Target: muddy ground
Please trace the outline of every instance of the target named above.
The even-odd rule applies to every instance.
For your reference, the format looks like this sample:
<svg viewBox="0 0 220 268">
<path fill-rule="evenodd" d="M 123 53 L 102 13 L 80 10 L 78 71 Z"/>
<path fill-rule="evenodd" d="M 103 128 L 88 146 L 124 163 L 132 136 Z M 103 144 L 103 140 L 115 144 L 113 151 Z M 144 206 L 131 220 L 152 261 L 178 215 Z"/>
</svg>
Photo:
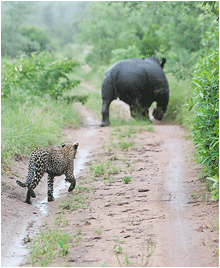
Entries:
<svg viewBox="0 0 220 268">
<path fill-rule="evenodd" d="M 77 188 L 71 193 L 67 193 L 68 183 L 63 182 L 64 176 L 56 178 L 55 185 L 56 193 L 54 202 L 46 203 L 46 175 L 36 189 L 37 198 L 32 200 L 32 206 L 25 203 L 26 190 L 15 183 L 16 179 L 27 178 L 28 159 L 17 158 L 13 160 L 13 165 L 7 175 L 2 175 L 1 218 L 1 266 L 31 266 L 26 247 L 34 242 L 24 244 L 24 237 L 33 237 L 39 232 L 38 227 L 45 231 L 48 227 L 52 230 L 58 228 L 63 232 L 73 235 L 68 243 L 69 248 L 67 256 L 57 254 L 55 259 L 51 262 L 50 266 L 181 266 L 218 266 L 218 247 L 219 243 L 218 214 L 218 203 L 211 200 L 204 183 L 199 180 L 199 174 L 200 169 L 193 160 L 194 149 L 190 140 L 186 140 L 187 134 L 186 130 L 180 126 L 159 122 L 153 123 L 154 131 L 151 126 L 119 127 L 99 128 L 100 121 L 94 113 L 83 106 L 76 104 L 76 108 L 82 113 L 83 123 L 81 127 L 76 129 L 66 129 L 62 142 L 71 143 L 79 142 L 79 146 L 77 156 L 75 160 L 75 170 L 77 181 Z M 121 101 L 115 101 L 112 109 L 123 111 L 122 116 L 131 121 L 129 110 Z"/>
</svg>

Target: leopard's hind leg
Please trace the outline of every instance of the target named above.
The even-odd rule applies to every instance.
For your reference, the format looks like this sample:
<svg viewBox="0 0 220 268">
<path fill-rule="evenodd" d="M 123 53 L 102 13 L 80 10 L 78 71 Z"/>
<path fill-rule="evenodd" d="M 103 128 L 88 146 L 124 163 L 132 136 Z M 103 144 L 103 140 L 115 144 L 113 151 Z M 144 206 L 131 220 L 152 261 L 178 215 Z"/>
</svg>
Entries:
<svg viewBox="0 0 220 268">
<path fill-rule="evenodd" d="M 55 200 L 53 196 L 53 190 L 54 176 L 53 176 L 49 174 L 48 175 L 48 202 L 54 201 Z"/>
<path fill-rule="evenodd" d="M 16 183 L 21 187 L 28 187 L 31 183 L 32 180 L 35 176 L 35 168 L 36 162 L 33 152 L 30 157 L 29 165 L 28 170 L 28 176 L 26 182 L 24 183 L 18 180 L 16 180 Z M 32 192 L 31 190 L 30 195 L 32 198 L 36 198 L 36 195 L 33 190 Z"/>
<path fill-rule="evenodd" d="M 32 180 L 29 186 L 28 187 L 27 195 L 26 197 L 26 201 L 25 201 L 26 203 L 31 204 L 30 197 L 34 197 L 32 196 L 35 195 L 34 191 L 33 191 L 39 183 L 44 174 L 44 172 L 42 172 L 40 173 L 35 175 L 35 176 Z"/>
</svg>

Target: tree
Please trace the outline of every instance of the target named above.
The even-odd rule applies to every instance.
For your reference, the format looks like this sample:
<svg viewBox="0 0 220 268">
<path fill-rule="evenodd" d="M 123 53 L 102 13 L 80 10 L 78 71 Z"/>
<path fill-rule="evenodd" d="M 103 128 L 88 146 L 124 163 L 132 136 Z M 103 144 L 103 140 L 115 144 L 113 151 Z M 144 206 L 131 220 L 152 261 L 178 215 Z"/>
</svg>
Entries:
<svg viewBox="0 0 220 268">
<path fill-rule="evenodd" d="M 2 33 L 1 52 L 2 56 L 9 55 L 7 56 L 15 57 L 23 52 L 23 49 L 30 40 L 27 40 L 19 31 L 20 28 L 22 24 L 28 20 L 29 13 L 30 15 L 32 11 L 32 4 L 29 2 L 5 2 L 1 4 L 5 7 L 4 12 L 4 14 L 2 11 Z"/>
<path fill-rule="evenodd" d="M 201 2 L 151 2 L 147 1 L 141 2 L 127 2 L 92 2 L 87 11 L 87 15 L 80 25 L 81 34 L 78 36 L 81 43 L 86 43 L 93 46 L 92 51 L 87 55 L 87 60 L 90 64 L 97 65 L 106 65 L 110 63 L 112 51 L 118 49 L 128 49 L 129 46 L 136 46 L 140 51 L 142 56 L 148 57 L 153 54 L 158 56 L 167 58 L 166 70 L 175 74 L 178 78 L 182 78 L 191 75 L 196 56 L 200 56 L 200 51 L 204 48 L 203 39 L 206 30 L 204 22 L 199 20 L 204 11 L 200 8 Z"/>
<path fill-rule="evenodd" d="M 48 35 L 47 35 L 45 31 L 35 26 L 23 26 L 20 30 L 21 34 L 32 42 L 33 42 L 37 43 L 39 47 L 39 51 L 43 51 L 47 49 L 46 45 L 48 44 L 50 39 Z M 28 49 L 28 47 L 24 49 L 24 53 L 25 52 L 28 54 L 38 51 L 33 46 L 33 49 Z"/>
</svg>

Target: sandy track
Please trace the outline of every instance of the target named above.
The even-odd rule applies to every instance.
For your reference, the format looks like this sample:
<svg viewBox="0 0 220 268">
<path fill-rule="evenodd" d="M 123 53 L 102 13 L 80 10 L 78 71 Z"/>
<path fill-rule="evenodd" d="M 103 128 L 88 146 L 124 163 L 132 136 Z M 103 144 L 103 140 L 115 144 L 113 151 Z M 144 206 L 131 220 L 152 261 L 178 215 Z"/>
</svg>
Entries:
<svg viewBox="0 0 220 268">
<path fill-rule="evenodd" d="M 114 128 L 98 128 L 99 122 L 94 114 L 83 107 L 76 105 L 83 115 L 84 126 L 78 129 L 68 129 L 62 141 L 68 143 L 79 142 L 79 149 L 75 164 L 76 168 L 77 185 L 93 188 L 89 193 L 85 194 L 84 208 L 64 213 L 62 220 L 70 223 L 66 225 L 62 224 L 58 227 L 65 232 L 72 233 L 80 229 L 80 242 L 70 246 L 69 254 L 65 257 L 55 259 L 51 266 L 105 266 L 127 266 L 218 266 L 218 260 L 215 255 L 218 245 L 218 203 L 207 200 L 205 188 L 198 179 L 198 168 L 192 160 L 193 148 L 191 142 L 185 139 L 186 133 L 184 129 L 179 126 L 167 125 L 163 123 L 155 125 L 155 132 L 143 131 L 137 131 L 133 140 L 133 145 L 125 151 L 120 150 L 119 146 L 113 147 L 112 139 L 118 146 L 119 141 Z M 26 190 L 18 187 L 15 183 L 17 176 L 26 178 L 28 159 L 13 162 L 11 173 L 2 177 L 2 266 L 18 266 L 27 252 L 23 243 L 23 238 L 28 235 L 33 236 L 37 231 L 37 226 L 46 221 L 49 227 L 54 228 L 54 221 L 63 210 L 58 206 L 68 198 L 82 194 L 74 190 L 71 194 L 67 193 L 68 184 L 59 184 L 64 180 L 62 176 L 56 179 L 57 196 L 56 201 L 48 204 L 45 200 L 46 194 L 46 176 L 36 189 L 37 198 L 33 200 L 33 206 L 24 203 Z M 106 180 L 106 174 L 94 179 L 90 171 L 90 166 L 99 163 L 105 163 L 112 161 L 112 156 L 117 154 L 118 158 L 112 165 L 118 169 L 118 174 L 111 174 L 112 180 Z M 122 115 L 129 120 L 129 110 L 125 107 Z M 120 101 L 113 103 L 113 109 L 121 109 Z M 122 179 L 128 175 L 132 181 L 125 185 Z M 120 245 L 123 251 L 119 254 L 115 253 Z M 24 259 L 23 266 L 29 265 Z M 124 131 L 126 126 L 120 130 Z"/>
</svg>

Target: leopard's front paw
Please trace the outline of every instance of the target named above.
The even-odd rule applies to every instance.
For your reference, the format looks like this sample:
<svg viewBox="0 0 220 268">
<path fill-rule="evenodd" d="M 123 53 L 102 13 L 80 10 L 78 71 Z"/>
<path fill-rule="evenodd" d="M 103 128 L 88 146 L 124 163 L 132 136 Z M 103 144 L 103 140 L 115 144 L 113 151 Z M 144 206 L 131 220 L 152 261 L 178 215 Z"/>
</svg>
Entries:
<svg viewBox="0 0 220 268">
<path fill-rule="evenodd" d="M 76 183 L 75 182 L 71 184 L 68 190 L 69 192 L 73 191 L 73 190 L 75 187 Z"/>
</svg>

